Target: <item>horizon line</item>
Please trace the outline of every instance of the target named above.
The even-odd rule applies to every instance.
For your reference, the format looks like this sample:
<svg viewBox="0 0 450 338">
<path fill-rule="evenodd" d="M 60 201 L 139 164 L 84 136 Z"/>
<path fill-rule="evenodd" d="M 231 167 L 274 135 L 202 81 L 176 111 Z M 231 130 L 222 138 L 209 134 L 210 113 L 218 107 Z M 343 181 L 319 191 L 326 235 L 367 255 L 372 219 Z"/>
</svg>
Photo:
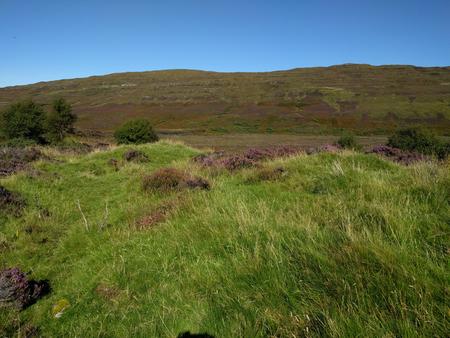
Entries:
<svg viewBox="0 0 450 338">
<path fill-rule="evenodd" d="M 263 73 L 286 72 L 302 69 L 323 68 L 350 66 L 386 67 L 402 67 L 425 68 L 440 68 L 445 69 L 450 68 L 450 65 L 442 66 L 419 66 L 411 64 L 380 64 L 356 63 L 348 62 L 350 63 L 335 64 L 324 66 L 309 66 L 270 70 L 260 71 L 218 71 L 206 69 L 180 68 L 150 69 L 152 70 L 121 71 L 100 74 L 96 74 L 77 77 L 43 80 L 35 82 L 11 85 L 4 86 L 0 86 L 0 89 L 8 89 L 18 87 L 30 86 L 42 83 L 47 83 L 63 81 L 87 79 L 97 77 L 102 77 L 119 74 L 147 73 L 152 72 L 184 71 L 227 74 L 254 74 Z"/>
</svg>

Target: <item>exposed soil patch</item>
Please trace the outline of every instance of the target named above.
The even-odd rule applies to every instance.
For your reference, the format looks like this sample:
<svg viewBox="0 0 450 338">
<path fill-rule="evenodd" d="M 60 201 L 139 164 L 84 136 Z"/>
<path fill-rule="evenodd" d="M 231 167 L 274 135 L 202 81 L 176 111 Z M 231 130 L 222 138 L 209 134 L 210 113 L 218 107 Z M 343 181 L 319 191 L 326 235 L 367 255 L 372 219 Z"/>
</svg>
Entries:
<svg viewBox="0 0 450 338">
<path fill-rule="evenodd" d="M 11 268 L 0 271 L 0 306 L 12 306 L 20 309 L 24 309 L 33 304 L 38 300 L 50 292 L 50 283 L 46 280 L 37 281 L 28 279 L 27 275 L 17 268 Z"/>
<path fill-rule="evenodd" d="M 18 171 L 26 169 L 30 163 L 44 157 L 44 156 L 38 149 L 34 148 L 27 148 L 5 147 L 0 147 L 0 176 L 7 176 L 13 174 Z"/>
</svg>

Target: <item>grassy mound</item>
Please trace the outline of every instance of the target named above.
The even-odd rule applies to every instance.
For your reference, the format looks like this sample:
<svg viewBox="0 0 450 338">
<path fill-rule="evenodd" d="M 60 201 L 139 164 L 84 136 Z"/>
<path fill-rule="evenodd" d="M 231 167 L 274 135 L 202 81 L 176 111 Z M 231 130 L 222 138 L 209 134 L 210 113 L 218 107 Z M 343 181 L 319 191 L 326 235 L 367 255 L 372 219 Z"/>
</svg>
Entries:
<svg viewBox="0 0 450 338">
<path fill-rule="evenodd" d="M 448 240 L 450 177 L 448 166 L 422 162 L 407 167 L 384 160 L 375 155 L 351 152 L 321 153 L 261 162 L 261 167 L 232 171 L 206 168 L 189 160 L 199 152 L 178 144 L 160 142 L 153 145 L 123 146 L 106 151 L 74 156 L 52 154 L 56 160 L 34 163 L 41 175 L 32 178 L 24 172 L 1 179 L 0 183 L 7 189 L 20 193 L 27 202 L 21 218 L 5 217 L 0 220 L 0 238 L 9 244 L 0 248 L 0 269 L 17 266 L 37 279 L 50 279 L 52 293 L 20 313 L 0 308 L 0 335 L 14 335 L 24 327 L 34 327 L 44 336 L 124 336 L 175 337 L 182 332 L 205 333 L 218 337 L 315 336 L 445 336 L 448 331 Z M 148 192 L 142 190 L 142 178 L 164 167 L 173 167 L 211 182 L 211 190 L 188 189 Z M 116 169 L 107 162 L 112 158 L 121 158 L 130 149 L 142 151 L 152 161 L 126 162 Z M 68 304 L 57 319 L 51 312 L 60 302 Z M 265 179 L 267 173 L 276 173 L 283 167 L 282 178 Z"/>
</svg>

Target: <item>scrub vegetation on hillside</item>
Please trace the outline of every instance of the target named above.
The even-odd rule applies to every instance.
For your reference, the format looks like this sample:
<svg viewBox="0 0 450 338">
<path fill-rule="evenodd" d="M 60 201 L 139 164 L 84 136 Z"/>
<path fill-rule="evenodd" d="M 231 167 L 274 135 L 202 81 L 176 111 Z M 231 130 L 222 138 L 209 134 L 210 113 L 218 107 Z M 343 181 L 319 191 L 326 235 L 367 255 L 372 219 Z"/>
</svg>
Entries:
<svg viewBox="0 0 450 338">
<path fill-rule="evenodd" d="M 188 70 L 176 70 L 113 74 L 86 78 L 55 81 L 23 86 L 0 88 L 0 110 L 19 99 L 29 98 L 39 103 L 49 104 L 54 98 L 63 97 L 71 104 L 78 117 L 77 128 L 111 132 L 131 118 L 146 118 L 158 130 L 177 132 L 212 133 L 216 134 L 243 133 L 339 134 L 342 129 L 350 129 L 359 134 L 386 134 L 398 128 L 419 125 L 426 126 L 448 136 L 450 128 L 450 67 L 380 66 L 349 64 L 329 67 L 305 68 L 262 73 L 223 73 Z"/>
<path fill-rule="evenodd" d="M 6 203 L 21 207 L 19 214 L 0 209 L 0 279 L 12 290 L 23 290 L 10 283 L 14 275 L 22 281 L 47 281 L 49 293 L 42 294 L 25 308 L 0 307 L 0 336 L 20 336 L 35 334 L 45 336 L 118 336 L 175 337 L 183 332 L 204 333 L 217 337 L 325 337 L 374 336 L 395 337 L 445 337 L 449 332 L 448 301 L 448 282 L 450 169 L 448 160 L 439 162 L 432 157 L 420 158 L 405 165 L 391 161 L 389 157 L 329 147 L 310 153 L 286 150 L 251 150 L 242 154 L 206 154 L 178 143 L 162 141 L 145 145 L 124 145 L 77 155 L 46 147 L 40 147 L 40 156 L 2 177 L 0 183 Z M 196 180 L 206 186 L 190 187 L 188 181 Z M 226 167 L 243 161 L 251 165 Z"/>
</svg>

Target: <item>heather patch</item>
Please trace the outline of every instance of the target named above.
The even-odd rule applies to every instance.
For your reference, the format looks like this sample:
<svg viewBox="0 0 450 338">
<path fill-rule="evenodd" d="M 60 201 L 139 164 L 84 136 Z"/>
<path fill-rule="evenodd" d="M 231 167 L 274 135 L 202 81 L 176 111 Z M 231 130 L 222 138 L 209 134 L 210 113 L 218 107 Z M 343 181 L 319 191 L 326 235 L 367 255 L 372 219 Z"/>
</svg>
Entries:
<svg viewBox="0 0 450 338">
<path fill-rule="evenodd" d="M 231 171 L 258 166 L 258 163 L 265 160 L 269 160 L 281 157 L 285 157 L 292 156 L 299 153 L 300 149 L 292 146 L 277 146 L 279 147 L 257 148 L 251 148 L 242 153 L 236 154 L 226 154 L 223 152 L 214 152 L 210 154 L 206 154 L 199 155 L 193 159 L 194 162 L 205 167 L 221 167 Z"/>
<path fill-rule="evenodd" d="M 205 167 L 211 167 L 217 165 L 217 163 L 221 160 L 226 156 L 226 152 L 211 152 L 213 153 L 205 154 L 200 154 L 196 156 L 192 159 L 193 162 Z"/>
<path fill-rule="evenodd" d="M 390 146 L 382 145 L 377 145 L 367 152 L 369 153 L 373 153 L 384 157 L 395 162 L 400 163 L 405 165 L 409 165 L 416 162 L 426 160 L 431 157 L 418 153 L 419 152 L 406 151 L 396 148 Z"/>
<path fill-rule="evenodd" d="M 184 181 L 184 185 L 189 188 L 193 189 L 198 188 L 204 190 L 209 190 L 210 188 L 210 184 L 206 179 L 199 177 L 192 177 L 190 178 L 189 178 Z"/>
<path fill-rule="evenodd" d="M 210 186 L 208 181 L 200 177 L 193 177 L 180 170 L 173 168 L 163 168 L 156 171 L 150 175 L 144 177 L 143 182 L 143 189 L 146 191 L 166 191 L 178 189 L 183 188 L 194 188 L 209 189 Z"/>
<path fill-rule="evenodd" d="M 38 300 L 50 292 L 50 286 L 48 280 L 43 280 L 37 281 L 28 279 L 27 275 L 17 268 L 11 268 L 0 271 L 0 307 L 5 306 L 12 306 L 20 309 L 24 309 L 33 304 Z"/>
<path fill-rule="evenodd" d="M 252 167 L 256 165 L 256 161 L 253 160 L 248 158 L 243 155 L 235 155 L 224 158 L 220 163 L 224 168 L 230 171 L 233 171 L 238 170 L 244 168 L 248 168 Z"/>
<path fill-rule="evenodd" d="M 44 157 L 42 153 L 38 149 L 34 148 L 28 148 L 6 147 L 0 147 L 0 176 L 7 176 L 12 174 L 18 171 L 26 169 L 30 163 Z"/>
<path fill-rule="evenodd" d="M 139 163 L 148 162 L 149 160 L 148 156 L 143 152 L 138 150 L 130 150 L 126 152 L 125 152 L 123 156 L 124 160 L 128 162 L 137 162 Z"/>
</svg>

